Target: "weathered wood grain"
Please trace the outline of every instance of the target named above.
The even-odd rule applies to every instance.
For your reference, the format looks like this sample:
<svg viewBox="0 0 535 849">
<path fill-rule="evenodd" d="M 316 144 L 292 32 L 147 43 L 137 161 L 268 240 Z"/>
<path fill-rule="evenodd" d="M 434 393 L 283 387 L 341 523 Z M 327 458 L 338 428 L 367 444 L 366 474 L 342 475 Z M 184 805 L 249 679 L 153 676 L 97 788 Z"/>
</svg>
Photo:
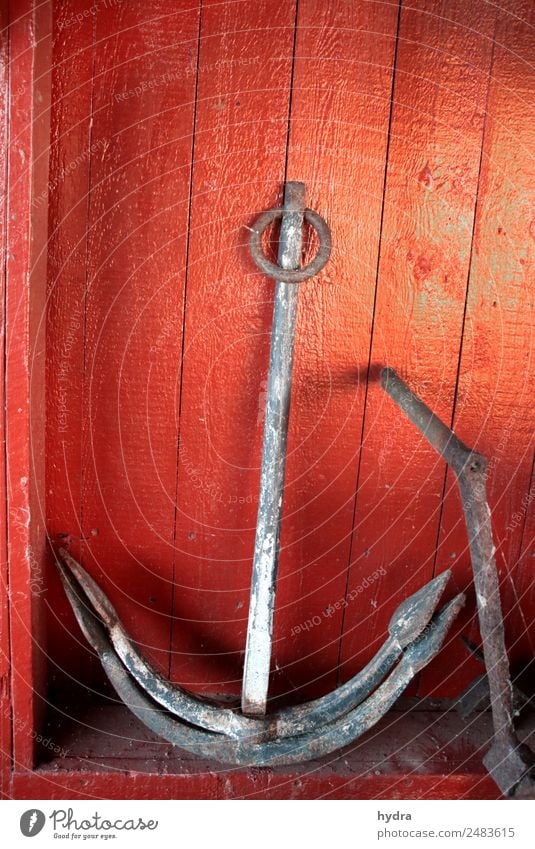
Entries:
<svg viewBox="0 0 535 849">
<path fill-rule="evenodd" d="M 397 4 L 339 2 L 305 3 L 299 6 L 288 156 L 288 178 L 307 182 L 307 204 L 322 214 L 332 228 L 334 250 L 330 262 L 318 278 L 301 285 L 298 319 L 279 578 L 275 623 L 274 690 L 287 698 L 307 698 L 336 687 L 340 631 L 344 608 L 374 302 L 398 12 Z M 352 606 L 363 608 L 367 591 Z"/>
<path fill-rule="evenodd" d="M 2 448 L 0 456 L 0 501 L 2 505 L 0 516 L 0 798 L 6 798 L 8 794 L 12 752 L 10 690 L 10 653 L 9 634 L 7 532 L 7 502 L 6 479 L 5 434 L 5 353 L 3 345 L 0 354 L 0 442 Z M 7 177 L 8 153 L 7 149 L 8 133 L 8 86 L 9 60 L 7 30 L 8 20 L 7 10 L 3 6 L 0 10 L 0 269 L 0 334 L 5 338 L 5 273 L 7 250 L 6 213 Z"/>
<path fill-rule="evenodd" d="M 87 4 L 82 0 L 71 0 L 58 8 L 54 21 L 52 61 L 52 95 L 50 169 L 47 306 L 46 401 L 46 495 L 47 529 L 52 544 L 67 544 L 75 557 L 80 556 L 82 531 L 81 488 L 81 426 L 83 414 L 85 303 L 87 276 L 87 256 L 89 185 L 92 153 L 91 125 L 93 100 L 94 26 L 93 16 L 83 16 Z M 51 569 L 47 593 L 42 597 L 46 607 L 50 653 L 57 666 L 50 669 L 53 680 L 69 674 L 78 678 L 83 668 L 88 674 L 91 657 L 80 639 L 55 569 Z M 71 22 L 76 15 L 83 15 L 78 25 Z"/>
<path fill-rule="evenodd" d="M 240 693 L 258 494 L 262 428 L 274 284 L 255 269 L 247 248 L 247 228 L 261 211 L 280 204 L 284 178 L 295 17 L 295 0 L 277 4 L 248 0 L 238 3 L 203 3 L 202 12 L 188 260 L 186 311 L 180 399 L 180 427 L 178 461 L 172 677 L 186 685 L 212 692 Z"/>
<path fill-rule="evenodd" d="M 34 730 L 39 724 L 43 712 L 47 673 L 44 653 L 46 649 L 42 615 L 41 595 L 46 587 L 44 477 L 45 313 L 47 248 L 48 153 L 50 134 L 50 44 L 51 10 L 49 5 L 25 0 L 10 9 L 9 30 L 9 134 L 6 220 L 7 224 L 5 375 L 7 530 L 9 573 L 11 668 L 11 699 L 13 722 L 13 758 L 21 768 L 31 768 L 34 752 Z"/>
<path fill-rule="evenodd" d="M 501 4 L 497 24 L 487 112 L 464 332 L 456 399 L 454 426 L 462 439 L 489 457 L 488 487 L 508 642 L 514 666 L 532 659 L 534 639 L 533 610 L 526 603 L 532 601 L 533 565 L 525 555 L 520 559 L 522 533 L 529 504 L 535 429 L 533 347 L 535 278 L 533 274 L 535 171 L 533 156 L 535 133 L 532 118 L 535 105 L 533 58 L 535 50 L 535 9 L 530 2 L 508 2 Z M 471 574 L 466 538 L 453 479 L 447 476 L 436 568 L 453 567 L 456 585 L 470 588 Z M 477 669 L 467 661 L 466 652 L 458 643 L 448 655 L 455 681 L 444 678 L 443 664 L 430 669 L 422 684 L 426 692 L 433 684 L 441 693 L 466 684 Z M 467 633 L 478 642 L 477 621 Z"/>
<path fill-rule="evenodd" d="M 94 86 L 91 140 L 92 147 L 89 203 L 82 434 L 82 500 L 83 561 L 105 589 L 146 654 L 167 671 L 169 650 L 178 413 L 177 390 L 182 334 L 189 193 L 199 9 L 198 2 L 135 2 L 101 6 L 94 17 L 95 37 Z"/>
<path fill-rule="evenodd" d="M 373 733 L 324 763 L 276 767 L 268 769 L 222 769 L 220 764 L 180 753 L 150 733 L 121 705 L 94 706 L 86 703 L 79 709 L 82 725 L 62 720 L 59 729 L 54 716 L 47 731 L 68 753 L 65 759 L 52 756 L 33 774 L 16 777 L 13 786 L 17 798 L 50 798 L 223 799 L 236 798 L 259 799 L 341 799 L 498 798 L 499 793 L 482 766 L 480 754 L 488 741 L 490 716 L 482 712 L 472 724 L 470 736 L 466 736 L 464 723 L 454 711 L 432 710 L 393 711 L 382 719 Z M 88 772 L 87 761 L 97 762 L 98 768 Z M 532 725 L 523 733 L 533 737 Z"/>
<path fill-rule="evenodd" d="M 271 693 L 296 700 L 333 688 L 340 654 L 344 679 L 376 650 L 394 605 L 440 570 L 453 565 L 452 591 L 469 586 L 470 574 L 456 498 L 442 464 L 377 388 L 377 367 L 388 362 L 447 420 L 485 453 L 499 452 L 489 478 L 501 555 L 508 563 L 505 601 L 515 659 L 527 655 L 532 604 L 528 543 L 530 515 L 508 532 L 529 491 L 532 386 L 514 375 L 521 361 L 530 372 L 532 290 L 530 286 L 528 206 L 533 136 L 528 60 L 531 48 L 529 3 L 468 9 L 466 3 L 419 0 L 402 8 L 397 46 L 398 5 L 376 2 L 299 2 L 260 2 L 153 4 L 112 4 L 84 18 L 81 0 L 58 4 L 55 47 L 47 346 L 47 527 L 52 538 L 64 533 L 111 597 L 143 649 L 175 680 L 201 691 L 239 693 L 255 523 L 273 286 L 249 261 L 246 228 L 260 211 L 280 203 L 283 178 L 305 180 L 309 203 L 333 225 L 334 257 L 318 280 L 301 286 Z M 48 629 L 53 660 L 69 674 L 94 675 L 72 625 L 51 575 Z M 463 651 L 448 652 L 447 670 L 439 662 L 422 678 L 421 693 L 434 692 L 446 673 L 441 692 L 452 696 L 476 667 L 469 663 L 453 678 Z"/>
</svg>

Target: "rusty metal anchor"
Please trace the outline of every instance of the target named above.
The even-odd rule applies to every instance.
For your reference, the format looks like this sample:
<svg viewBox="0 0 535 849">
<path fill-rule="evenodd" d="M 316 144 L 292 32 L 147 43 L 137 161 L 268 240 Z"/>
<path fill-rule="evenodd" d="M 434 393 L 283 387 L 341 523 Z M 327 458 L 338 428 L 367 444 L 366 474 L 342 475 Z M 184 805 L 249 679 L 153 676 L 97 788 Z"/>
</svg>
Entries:
<svg viewBox="0 0 535 849">
<path fill-rule="evenodd" d="M 82 632 L 99 657 L 106 674 L 120 698 L 144 724 L 164 739 L 199 756 L 227 763 L 262 766 L 303 762 L 323 756 L 351 743 L 372 727 L 389 710 L 418 672 L 428 664 L 439 651 L 451 625 L 464 603 L 464 597 L 461 593 L 441 609 L 414 640 L 401 650 L 395 636 L 386 641 L 394 657 L 383 647 L 383 662 L 373 661 L 366 673 L 366 680 L 359 681 L 361 673 L 337 691 L 307 704 L 286 709 L 270 717 L 251 718 L 196 697 L 162 679 L 145 659 L 138 665 L 139 654 L 123 631 L 123 645 L 116 634 L 113 639 L 83 588 L 96 586 L 78 564 L 63 551 L 57 561 L 64 587 Z M 413 614 L 419 614 L 420 598 L 416 595 L 398 608 L 397 627 L 401 629 Z M 433 586 L 431 596 L 427 592 L 429 585 L 421 590 L 429 611 L 444 585 L 444 581 Z M 98 590 L 98 605 L 105 604 L 107 618 L 115 612 L 102 592 Z M 399 661 L 392 671 L 386 674 L 398 656 Z M 374 692 L 364 699 L 364 689 Z M 130 649 L 133 657 L 124 659 Z"/>
<path fill-rule="evenodd" d="M 63 548 L 58 552 L 57 563 L 63 584 L 82 631 L 98 655 L 108 677 L 121 699 L 142 722 L 172 744 L 204 757 L 235 764 L 264 765 L 301 762 L 325 755 L 353 742 L 381 718 L 416 675 L 439 652 L 449 628 L 465 600 L 461 593 L 435 614 L 436 607 L 450 575 L 446 571 L 399 605 L 391 618 L 386 641 L 366 667 L 334 692 L 308 703 L 266 715 L 285 465 L 298 285 L 319 271 L 329 258 L 331 248 L 329 228 L 316 212 L 304 208 L 304 184 L 286 183 L 283 208 L 264 213 L 255 224 L 250 238 L 252 255 L 260 269 L 277 280 L 274 311 L 259 500 L 244 673 L 241 712 L 198 697 L 167 681 L 141 654 L 118 619 L 112 604 L 88 573 Z M 282 218 L 278 265 L 269 262 L 261 252 L 262 231 L 276 218 Z M 321 247 L 313 261 L 300 269 L 302 220 L 308 221 L 318 232 Z"/>
<path fill-rule="evenodd" d="M 449 572 L 442 573 L 400 604 L 391 617 L 386 641 L 366 667 L 337 690 L 309 703 L 284 709 L 268 717 L 249 717 L 231 709 L 218 706 L 196 697 L 164 678 L 141 654 L 121 623 L 113 606 L 94 580 L 65 550 L 59 549 L 58 568 L 71 602 L 79 602 L 75 612 L 78 618 L 80 605 L 97 620 L 106 633 L 106 638 L 128 672 L 154 701 L 182 720 L 210 731 L 235 737 L 251 737 L 255 739 L 292 736 L 318 729 L 356 707 L 378 685 L 404 653 L 427 629 L 450 576 Z M 92 621 L 84 614 L 84 622 Z"/>
</svg>

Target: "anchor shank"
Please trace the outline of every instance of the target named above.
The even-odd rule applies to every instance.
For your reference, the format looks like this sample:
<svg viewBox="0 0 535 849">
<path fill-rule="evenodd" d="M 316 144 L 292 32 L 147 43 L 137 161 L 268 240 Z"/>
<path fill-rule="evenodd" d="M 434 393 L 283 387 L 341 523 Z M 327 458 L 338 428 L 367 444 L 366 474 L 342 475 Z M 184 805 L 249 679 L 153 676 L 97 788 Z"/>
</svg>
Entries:
<svg viewBox="0 0 535 849">
<path fill-rule="evenodd" d="M 298 284 L 276 282 L 263 440 L 260 486 L 243 682 L 242 689 L 242 712 L 251 715 L 264 715 L 266 710 L 272 642 L 273 618 L 279 550 L 279 541 L 285 471 L 286 451 L 292 378 L 294 339 L 298 297 Z M 282 269 L 291 270 L 299 268 L 302 249 L 302 228 L 304 212 L 305 186 L 299 182 L 288 182 L 285 186 L 283 214 L 280 231 L 278 261 Z"/>
</svg>

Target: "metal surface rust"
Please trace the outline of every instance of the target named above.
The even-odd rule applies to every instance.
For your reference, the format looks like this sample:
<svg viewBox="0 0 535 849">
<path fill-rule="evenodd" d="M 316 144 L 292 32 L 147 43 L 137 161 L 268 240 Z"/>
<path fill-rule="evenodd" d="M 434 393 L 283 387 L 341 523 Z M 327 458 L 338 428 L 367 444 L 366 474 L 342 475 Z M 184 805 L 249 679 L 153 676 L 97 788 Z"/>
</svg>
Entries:
<svg viewBox="0 0 535 849">
<path fill-rule="evenodd" d="M 447 604 L 429 623 L 422 633 L 405 648 L 397 665 L 371 695 L 338 718 L 328 717 L 313 731 L 302 733 L 298 722 L 291 735 L 262 740 L 250 735 L 235 738 L 187 724 L 157 704 L 128 672 L 115 649 L 98 614 L 71 570 L 58 560 L 58 566 L 67 596 L 84 635 L 98 655 L 108 678 L 121 699 L 138 719 L 159 736 L 177 746 L 202 757 L 226 763 L 261 766 L 297 763 L 322 757 L 350 744 L 372 727 L 396 701 L 417 673 L 439 652 L 450 626 L 464 603 L 464 595 L 460 594 Z M 269 720 L 255 720 L 265 724 Z M 406 609 L 402 616 L 406 620 Z"/>
<path fill-rule="evenodd" d="M 282 271 L 299 269 L 302 250 L 305 184 L 291 181 L 285 185 L 284 208 L 267 214 L 282 217 L 279 247 L 275 297 L 262 454 L 261 477 L 240 712 L 197 697 L 166 680 L 138 651 L 118 617 L 115 608 L 88 573 L 63 548 L 59 553 L 58 565 L 65 590 L 84 635 L 95 649 L 112 684 L 131 710 L 160 736 L 189 751 L 224 762 L 254 765 L 292 763 L 323 756 L 354 741 L 384 715 L 418 672 L 439 651 L 450 624 L 465 600 L 461 593 L 433 617 L 439 599 L 451 574 L 444 572 L 398 606 L 390 621 L 388 638 L 370 662 L 343 686 L 315 701 L 285 709 L 266 717 L 282 510 L 298 292 L 298 287 L 286 282 Z M 456 463 L 449 446 L 447 429 L 430 413 L 435 441 L 443 454 Z M 310 269 L 326 262 L 331 248 L 324 221 L 319 233 L 322 246 Z M 253 233 L 260 241 L 262 221 Z M 460 442 L 457 451 L 468 451 Z"/>
<path fill-rule="evenodd" d="M 301 250 L 301 237 L 299 233 L 299 253 L 294 260 L 289 258 L 292 251 L 290 245 L 294 237 L 284 232 L 286 228 L 284 222 L 287 217 L 287 212 L 295 202 L 288 192 L 288 187 L 295 187 L 302 186 L 304 199 L 304 184 L 295 182 L 286 184 L 284 207 L 271 209 L 261 214 L 256 220 L 252 229 L 249 244 L 252 257 L 255 263 L 260 270 L 280 283 L 293 284 L 303 282 L 318 274 L 329 260 L 332 248 L 330 229 L 324 219 L 314 210 L 307 208 L 301 208 L 301 224 L 303 219 L 316 230 L 319 240 L 319 248 L 315 256 L 307 266 L 300 268 Z M 283 250 L 279 252 L 279 265 L 268 260 L 262 248 L 262 236 L 268 226 L 282 217 L 280 244 Z M 289 262 L 285 262 L 283 254 L 287 252 Z M 286 248 L 282 247 L 288 237 L 288 244 Z"/>
<path fill-rule="evenodd" d="M 513 718 L 513 700 L 508 658 L 505 643 L 498 576 L 490 518 L 491 514 L 486 495 L 486 477 L 487 461 L 485 457 L 467 447 L 410 389 L 392 368 L 384 368 L 381 374 L 382 387 L 455 472 L 460 490 L 468 536 L 484 659 L 487 672 L 495 738 L 484 758 L 484 764 L 505 796 L 535 794 L 535 757 L 530 749 L 519 741 L 515 732 Z"/>
<path fill-rule="evenodd" d="M 275 291 L 262 453 L 260 486 L 250 596 L 242 690 L 242 711 L 246 714 L 262 716 L 266 713 L 272 645 L 273 622 L 285 473 L 287 440 L 292 381 L 294 343 L 298 296 L 298 288 L 278 279 Z M 305 184 L 297 182 L 290 182 L 285 185 L 284 204 L 279 243 L 279 271 L 299 268 L 302 250 L 302 231 L 305 197 Z"/>
</svg>

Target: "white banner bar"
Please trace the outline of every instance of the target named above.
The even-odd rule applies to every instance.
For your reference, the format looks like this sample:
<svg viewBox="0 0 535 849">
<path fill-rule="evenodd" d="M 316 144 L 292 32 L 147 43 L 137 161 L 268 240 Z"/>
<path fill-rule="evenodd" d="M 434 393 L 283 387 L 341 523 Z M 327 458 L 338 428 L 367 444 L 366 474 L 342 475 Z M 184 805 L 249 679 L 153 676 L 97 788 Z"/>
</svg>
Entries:
<svg viewBox="0 0 535 849">
<path fill-rule="evenodd" d="M 281 849 L 342 846 L 346 849 L 367 849 L 371 845 L 430 849 L 434 847 L 450 847 L 530 849 L 535 845 L 534 830 L 535 803 L 528 801 L 507 802 L 479 801 L 251 801 L 36 801 L 6 801 L 0 803 L 3 845 L 11 847 L 25 846 L 44 847 L 70 844 L 123 846 L 188 847 L 218 849 Z"/>
</svg>

